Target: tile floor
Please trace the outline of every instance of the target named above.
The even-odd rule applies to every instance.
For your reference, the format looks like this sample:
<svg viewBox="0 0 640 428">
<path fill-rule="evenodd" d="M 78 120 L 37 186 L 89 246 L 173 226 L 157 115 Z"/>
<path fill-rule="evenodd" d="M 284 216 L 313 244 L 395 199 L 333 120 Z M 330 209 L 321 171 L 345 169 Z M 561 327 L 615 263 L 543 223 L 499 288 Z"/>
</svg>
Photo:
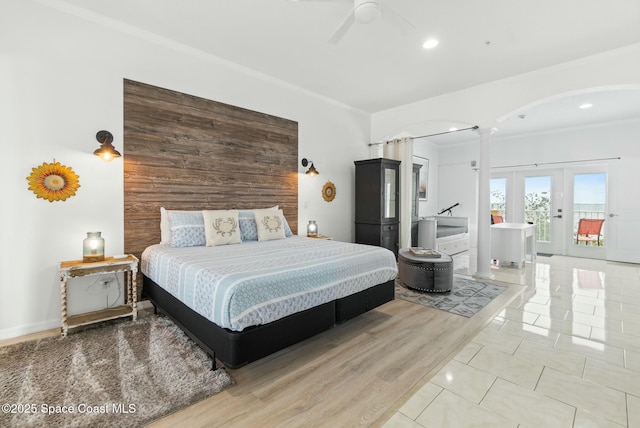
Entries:
<svg viewBox="0 0 640 428">
<path fill-rule="evenodd" d="M 525 291 L 505 309 L 436 375 L 402 406 L 385 424 L 385 428 L 408 427 L 518 427 L 523 428 L 556 427 L 640 427 L 640 265 L 558 256 L 538 258 L 523 269 L 491 267 L 496 280 L 526 285 Z M 475 272 L 472 254 L 458 258 L 456 271 Z"/>
</svg>

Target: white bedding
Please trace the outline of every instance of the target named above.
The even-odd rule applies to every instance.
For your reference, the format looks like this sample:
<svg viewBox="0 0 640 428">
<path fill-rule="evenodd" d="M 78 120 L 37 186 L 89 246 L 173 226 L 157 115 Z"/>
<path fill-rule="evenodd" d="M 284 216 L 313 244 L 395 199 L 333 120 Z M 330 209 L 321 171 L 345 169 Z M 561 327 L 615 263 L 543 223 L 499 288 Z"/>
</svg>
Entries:
<svg viewBox="0 0 640 428">
<path fill-rule="evenodd" d="M 375 285 L 394 279 L 397 274 L 397 264 L 392 251 L 379 247 L 295 236 L 285 239 L 210 247 L 198 247 L 176 248 L 160 244 L 148 247 L 142 254 L 141 267 L 144 274 L 175 297 L 200 314 L 218 325 L 236 331 L 241 331 L 249 326 L 265 324 L 324 303 L 356 293 Z"/>
</svg>

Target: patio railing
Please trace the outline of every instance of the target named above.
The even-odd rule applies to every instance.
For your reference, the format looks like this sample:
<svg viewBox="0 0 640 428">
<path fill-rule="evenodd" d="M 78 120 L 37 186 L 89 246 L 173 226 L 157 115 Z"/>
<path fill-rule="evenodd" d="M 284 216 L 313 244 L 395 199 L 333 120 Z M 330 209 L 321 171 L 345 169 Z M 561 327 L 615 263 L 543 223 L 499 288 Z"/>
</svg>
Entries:
<svg viewBox="0 0 640 428">
<path fill-rule="evenodd" d="M 550 211 L 529 210 L 525 210 L 525 221 L 532 223 L 536 225 L 536 240 L 539 242 L 549 242 L 550 238 Z"/>
</svg>

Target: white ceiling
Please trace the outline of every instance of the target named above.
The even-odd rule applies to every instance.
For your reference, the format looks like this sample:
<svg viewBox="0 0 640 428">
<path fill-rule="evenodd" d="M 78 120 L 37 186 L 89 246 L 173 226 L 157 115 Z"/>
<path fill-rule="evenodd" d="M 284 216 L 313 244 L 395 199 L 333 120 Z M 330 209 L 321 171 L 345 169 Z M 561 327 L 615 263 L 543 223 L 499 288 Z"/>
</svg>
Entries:
<svg viewBox="0 0 640 428">
<path fill-rule="evenodd" d="M 620 89 L 618 90 L 605 90 L 569 96 L 546 102 L 516 113 L 499 123 L 492 138 L 499 138 L 587 126 L 596 126 L 601 124 L 633 120 L 640 121 L 640 89 Z M 468 128 L 470 124 L 458 123 L 427 122 L 407 128 L 404 132 L 413 136 L 429 135 L 446 131 L 453 126 L 461 129 Z M 475 132 L 463 131 L 431 137 L 429 141 L 439 144 L 450 144 L 479 139 Z M 592 108 L 584 109 L 579 107 L 584 104 L 591 104 Z"/>
<path fill-rule="evenodd" d="M 640 42 L 640 0 L 382 0 L 382 18 L 370 24 L 355 23 L 338 44 L 331 44 L 327 41 L 353 6 L 352 0 L 63 0 L 57 3 L 75 6 L 76 11 L 85 9 L 230 61 L 312 92 L 371 113 Z M 594 106 L 588 113 L 594 116 L 616 106 L 616 117 L 640 116 L 640 91 L 632 91 L 632 96 L 615 93 L 615 99 L 592 97 Z M 566 109 L 576 122 L 575 101 L 564 100 L 552 111 L 542 108 L 529 111 L 524 119 L 519 119 L 519 126 L 566 116 Z M 416 29 L 408 31 L 395 25 L 384 8 L 395 10 L 413 24 Z M 427 37 L 437 37 L 441 43 L 434 49 L 425 51 L 421 46 Z M 505 120 L 504 127 L 507 132 L 509 125 Z"/>
</svg>

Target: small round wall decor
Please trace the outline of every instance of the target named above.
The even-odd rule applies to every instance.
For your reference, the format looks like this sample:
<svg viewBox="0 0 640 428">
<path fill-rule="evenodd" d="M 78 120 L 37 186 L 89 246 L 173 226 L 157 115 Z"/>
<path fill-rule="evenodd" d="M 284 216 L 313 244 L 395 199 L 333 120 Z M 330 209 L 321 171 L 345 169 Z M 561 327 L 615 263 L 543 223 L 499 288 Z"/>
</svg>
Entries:
<svg viewBox="0 0 640 428">
<path fill-rule="evenodd" d="M 323 199 L 328 202 L 332 202 L 335 197 L 336 193 L 336 189 L 335 185 L 331 182 L 329 181 L 323 186 L 322 193 Z"/>
<path fill-rule="evenodd" d="M 32 173 L 27 178 L 29 185 L 29 190 L 33 191 L 38 198 L 46 199 L 50 202 L 61 200 L 63 201 L 75 195 L 76 191 L 80 186 L 79 181 L 79 176 L 69 167 L 62 165 L 54 160 L 51 164 L 45 162 L 40 166 L 32 168 Z"/>
</svg>

